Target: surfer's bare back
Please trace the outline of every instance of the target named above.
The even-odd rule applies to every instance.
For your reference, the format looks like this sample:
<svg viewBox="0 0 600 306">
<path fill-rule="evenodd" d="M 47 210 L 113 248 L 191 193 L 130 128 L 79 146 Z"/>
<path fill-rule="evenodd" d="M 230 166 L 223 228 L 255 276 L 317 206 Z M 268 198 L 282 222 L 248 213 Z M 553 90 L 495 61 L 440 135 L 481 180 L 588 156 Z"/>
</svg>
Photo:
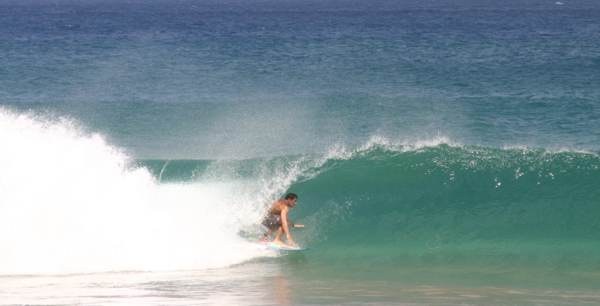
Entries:
<svg viewBox="0 0 600 306">
<path fill-rule="evenodd" d="M 292 245 L 295 245 L 293 238 L 289 230 L 289 226 L 300 228 L 305 226 L 302 224 L 297 224 L 289 220 L 287 216 L 290 208 L 292 208 L 296 205 L 298 198 L 297 194 L 290 193 L 286 195 L 284 199 L 280 199 L 271 204 L 265 217 L 262 222 L 263 225 L 269 229 L 260 239 L 262 241 L 266 241 L 269 236 L 275 231 L 278 231 L 273 243 L 280 246 L 287 247 L 291 247 L 281 241 L 281 237 L 284 232 L 286 233 L 287 242 Z"/>
</svg>

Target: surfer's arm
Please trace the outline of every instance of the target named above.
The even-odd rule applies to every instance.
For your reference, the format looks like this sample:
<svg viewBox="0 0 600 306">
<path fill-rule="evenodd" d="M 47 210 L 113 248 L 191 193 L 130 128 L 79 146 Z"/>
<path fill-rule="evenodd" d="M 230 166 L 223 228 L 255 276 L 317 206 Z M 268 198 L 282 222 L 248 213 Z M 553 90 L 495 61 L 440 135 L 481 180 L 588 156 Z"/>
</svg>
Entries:
<svg viewBox="0 0 600 306">
<path fill-rule="evenodd" d="M 290 220 L 288 220 L 288 225 L 290 225 L 296 228 L 303 228 L 306 226 L 303 224 L 299 224 L 294 222 Z"/>
<path fill-rule="evenodd" d="M 291 226 L 297 228 L 303 228 L 306 226 L 303 224 L 296 223 L 291 220 L 288 219 L 287 222 L 288 222 L 288 226 Z"/>
</svg>

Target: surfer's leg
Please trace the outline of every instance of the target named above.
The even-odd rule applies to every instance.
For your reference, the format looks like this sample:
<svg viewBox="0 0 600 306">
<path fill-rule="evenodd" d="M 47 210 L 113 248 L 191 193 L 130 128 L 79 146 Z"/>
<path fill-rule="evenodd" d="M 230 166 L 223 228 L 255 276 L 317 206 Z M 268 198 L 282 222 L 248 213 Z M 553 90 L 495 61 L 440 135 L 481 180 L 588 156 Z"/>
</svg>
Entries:
<svg viewBox="0 0 600 306">
<path fill-rule="evenodd" d="M 282 241 L 280 239 L 284 231 L 283 232 L 283 227 L 279 227 L 278 230 L 276 237 L 274 241 L 275 244 L 282 244 Z"/>
<path fill-rule="evenodd" d="M 294 247 L 285 243 L 280 240 L 281 237 L 284 232 L 283 227 L 279 227 L 277 235 L 275 239 L 272 244 L 274 244 L 280 247 L 291 248 L 293 248 Z"/>
<path fill-rule="evenodd" d="M 258 240 L 262 241 L 266 241 L 268 238 L 276 229 L 270 229 Z"/>
</svg>

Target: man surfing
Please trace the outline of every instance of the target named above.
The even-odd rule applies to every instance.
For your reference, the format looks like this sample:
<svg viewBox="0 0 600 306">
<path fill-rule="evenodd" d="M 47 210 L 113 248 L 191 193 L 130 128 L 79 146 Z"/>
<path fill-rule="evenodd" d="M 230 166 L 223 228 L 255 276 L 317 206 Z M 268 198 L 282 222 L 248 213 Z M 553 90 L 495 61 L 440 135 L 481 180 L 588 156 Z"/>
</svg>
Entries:
<svg viewBox="0 0 600 306">
<path fill-rule="evenodd" d="M 267 241 L 268 237 L 275 231 L 278 231 L 273 244 L 283 247 L 291 248 L 295 246 L 294 240 L 289 230 L 289 225 L 298 228 L 303 228 L 305 225 L 295 223 L 288 219 L 288 215 L 289 209 L 295 207 L 298 197 L 295 193 L 288 193 L 284 199 L 280 199 L 271 204 L 266 215 L 261 224 L 268 228 L 268 231 L 258 240 L 263 241 Z M 284 232 L 286 233 L 287 242 L 292 245 L 285 244 L 281 241 L 281 237 Z"/>
</svg>

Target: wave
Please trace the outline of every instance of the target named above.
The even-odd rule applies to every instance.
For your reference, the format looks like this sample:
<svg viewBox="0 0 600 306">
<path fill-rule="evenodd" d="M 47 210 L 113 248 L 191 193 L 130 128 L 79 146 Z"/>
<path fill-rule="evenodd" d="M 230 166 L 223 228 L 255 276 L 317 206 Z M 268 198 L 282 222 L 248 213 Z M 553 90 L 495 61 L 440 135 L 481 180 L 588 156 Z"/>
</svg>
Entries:
<svg viewBox="0 0 600 306">
<path fill-rule="evenodd" d="M 130 270 L 173 270 L 224 267 L 275 254 L 250 247 L 240 236 L 259 235 L 264 230 L 258 223 L 268 204 L 290 191 L 300 195 L 298 205 L 291 213 L 291 219 L 308 225 L 304 230 L 294 230 L 295 241 L 313 248 L 307 255 L 313 263 L 346 270 L 351 261 L 356 273 L 369 269 L 385 274 L 403 268 L 457 267 L 479 269 L 531 268 L 578 271 L 600 271 L 600 246 L 596 238 L 600 225 L 600 210 L 597 206 L 600 158 L 598 152 L 519 147 L 497 148 L 456 144 L 443 137 L 421 142 L 397 143 L 378 137 L 356 148 L 339 145 L 324 153 L 279 156 L 241 160 L 134 160 L 124 151 L 111 145 L 99 134 L 90 133 L 73 121 L 0 111 L 0 167 L 3 171 L 0 186 L 0 274 L 73 273 Z"/>
<path fill-rule="evenodd" d="M 237 161 L 139 161 L 162 182 L 206 180 L 209 175 L 214 181 L 216 172 L 224 175 L 223 180 L 236 179 L 265 180 L 267 174 L 281 172 L 273 177 L 281 177 L 293 163 L 295 171 L 279 189 L 281 194 L 285 188 L 303 195 L 301 202 L 307 202 L 303 215 L 308 215 L 323 211 L 325 206 L 333 204 L 338 207 L 335 215 L 352 215 L 375 222 L 389 214 L 394 214 L 393 219 L 406 221 L 394 223 L 407 229 L 419 229 L 435 226 L 422 218 L 433 220 L 443 215 L 448 220 L 437 220 L 435 225 L 468 231 L 477 228 L 480 237 L 483 229 L 494 226 L 505 228 L 502 232 L 490 231 L 484 237 L 516 239 L 509 233 L 517 233 L 519 241 L 528 237 L 569 238 L 593 238 L 598 224 L 594 220 L 598 215 L 595 200 L 599 194 L 596 187 L 600 179 L 599 172 L 600 158 L 596 152 L 576 151 L 553 151 L 520 147 L 508 148 L 495 148 L 457 145 L 437 142 L 432 145 L 409 146 L 384 144 L 377 142 L 353 151 L 336 150 L 324 155 L 302 156 L 289 156 Z M 415 219 L 421 220 L 423 224 L 417 225 Z M 518 230 L 519 225 L 527 228 Z"/>
<path fill-rule="evenodd" d="M 214 164 L 228 164 L 228 175 L 246 179 L 264 179 L 263 174 L 282 171 L 294 161 L 305 160 L 304 164 L 280 190 L 300 194 L 299 204 L 291 214 L 292 220 L 307 224 L 307 229 L 294 231 L 296 240 L 317 250 L 311 257 L 314 262 L 320 262 L 329 267 L 339 265 L 340 270 L 353 261 L 353 271 L 366 272 L 356 267 L 369 267 L 370 273 L 389 274 L 402 268 L 442 267 L 446 269 L 500 271 L 515 269 L 521 273 L 526 270 L 548 271 L 567 270 L 571 273 L 588 273 L 600 269 L 600 244 L 596 239 L 600 226 L 600 209 L 597 204 L 600 193 L 597 187 L 600 182 L 600 157 L 597 152 L 518 147 L 496 148 L 460 145 L 441 139 L 415 144 L 392 144 L 382 139 L 376 139 L 355 150 L 337 148 L 326 154 L 318 155 L 288 156 L 236 161 L 146 161 L 141 163 L 162 181 L 203 180 Z M 245 233 L 258 234 L 262 229 L 245 224 L 242 228 Z"/>
</svg>

